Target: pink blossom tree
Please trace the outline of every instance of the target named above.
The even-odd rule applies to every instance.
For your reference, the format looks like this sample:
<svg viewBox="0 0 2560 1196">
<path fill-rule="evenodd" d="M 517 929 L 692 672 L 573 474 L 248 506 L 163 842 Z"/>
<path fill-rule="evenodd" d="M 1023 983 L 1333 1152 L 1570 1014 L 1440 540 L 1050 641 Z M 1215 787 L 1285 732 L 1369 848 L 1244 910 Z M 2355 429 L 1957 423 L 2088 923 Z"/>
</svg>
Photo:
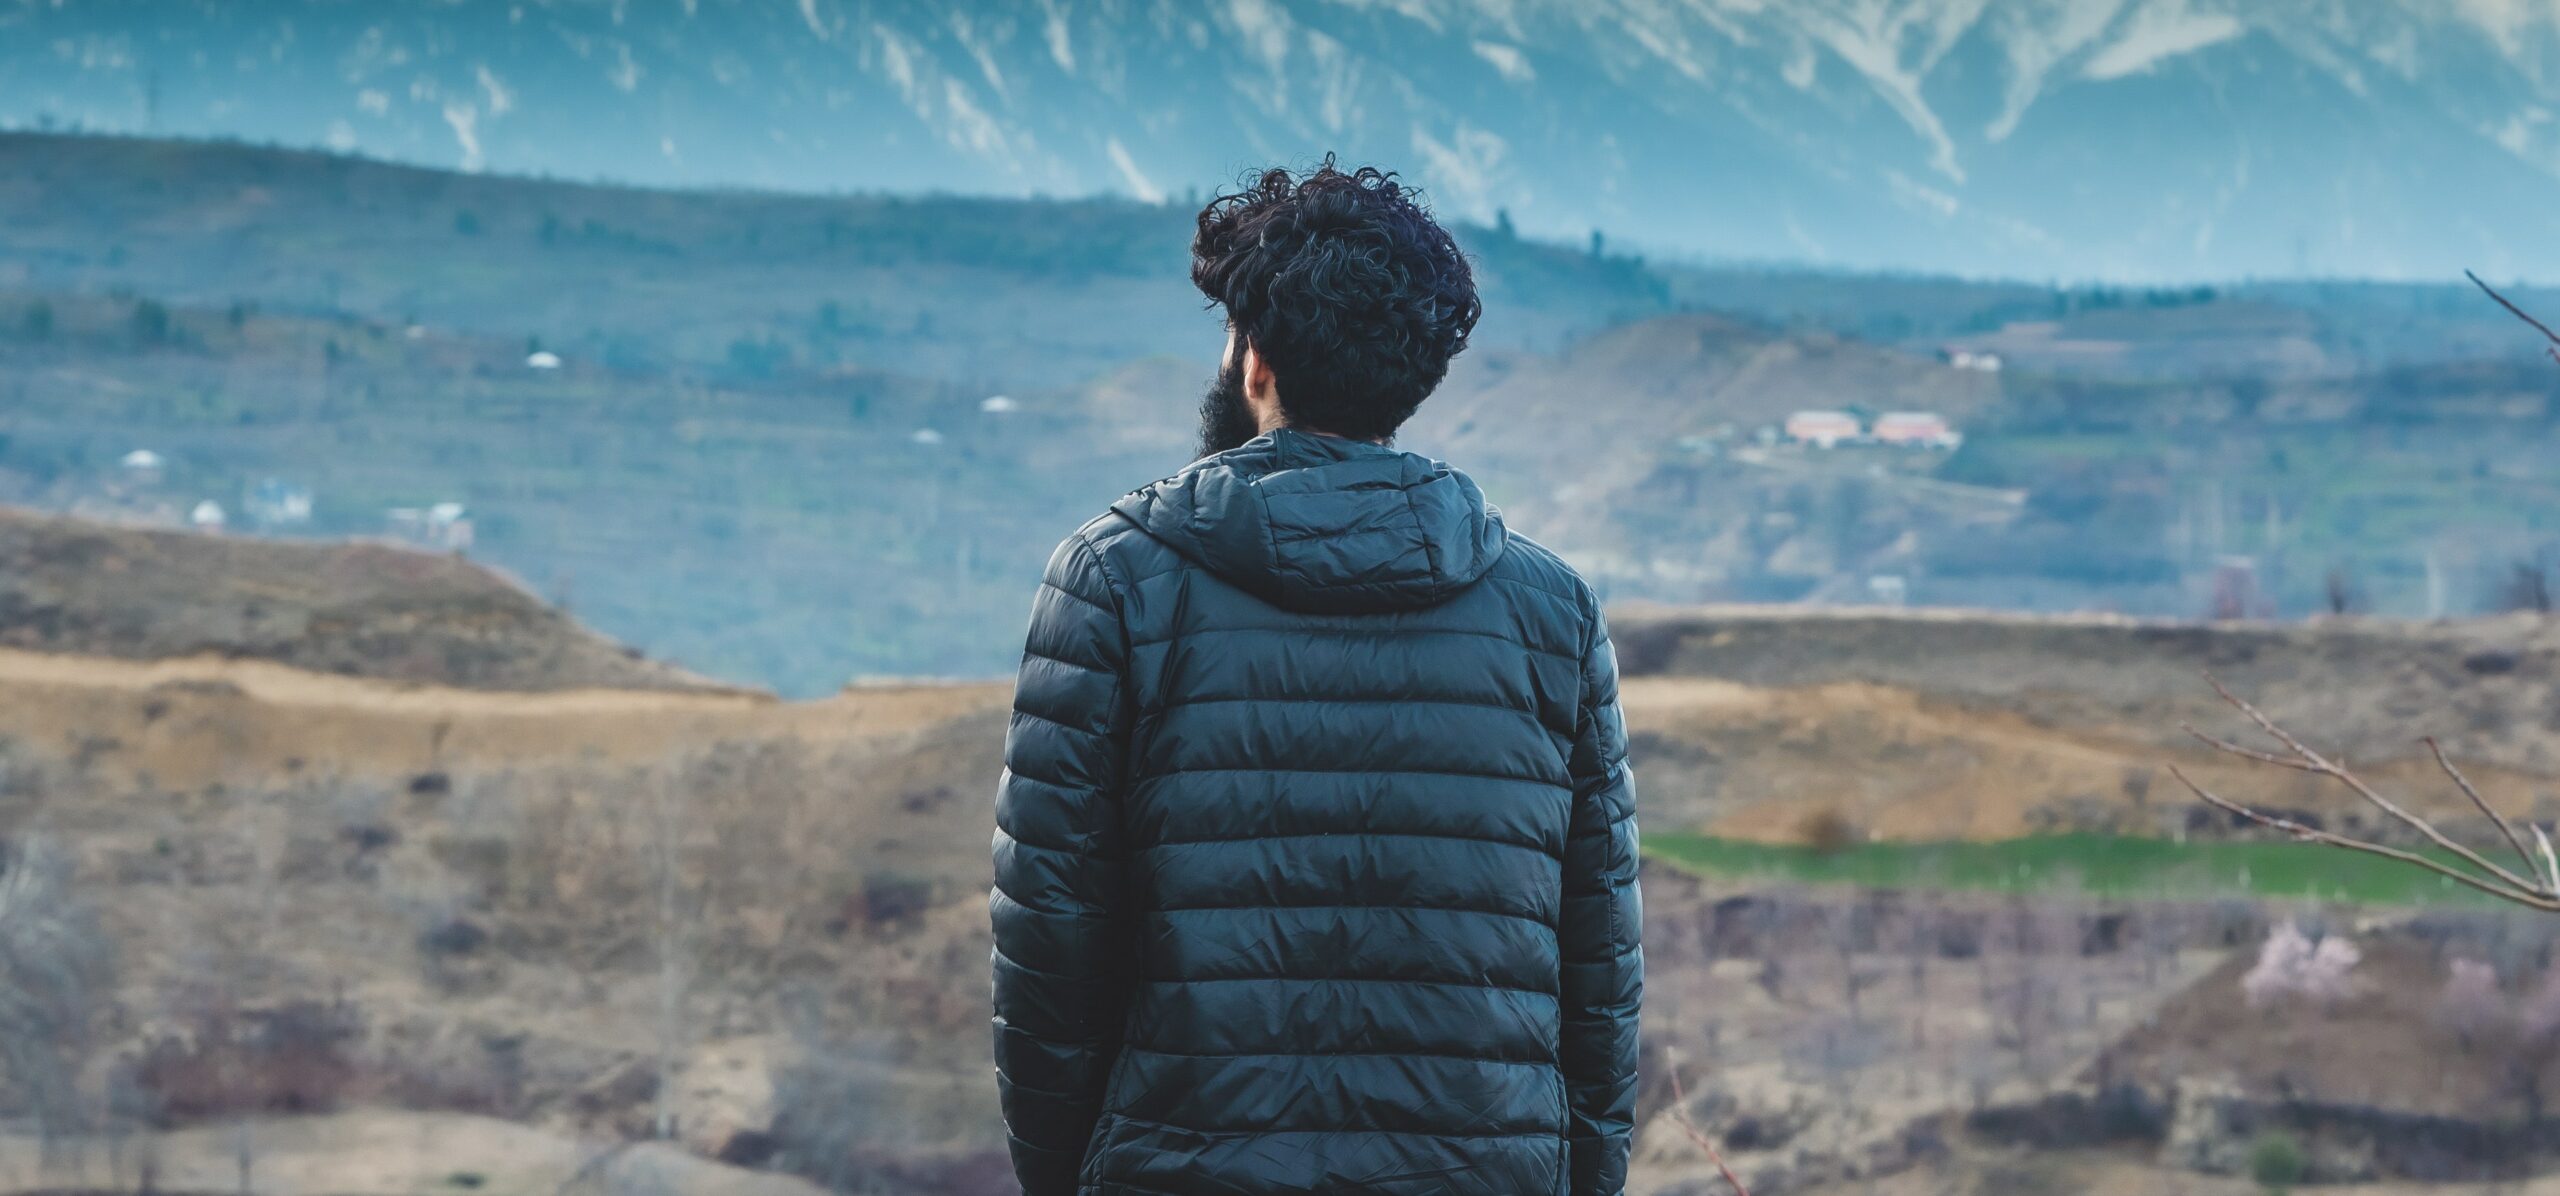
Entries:
<svg viewBox="0 0 2560 1196">
<path fill-rule="evenodd" d="M 2329 1006 L 2352 995 L 2355 989 L 2354 969 L 2362 960 L 2361 950 L 2342 936 L 2330 934 L 2315 942 L 2291 919 L 2272 928 L 2255 964 L 2240 983 L 2250 1007 L 2266 1009 L 2291 1000 L 2311 1000 Z"/>
</svg>

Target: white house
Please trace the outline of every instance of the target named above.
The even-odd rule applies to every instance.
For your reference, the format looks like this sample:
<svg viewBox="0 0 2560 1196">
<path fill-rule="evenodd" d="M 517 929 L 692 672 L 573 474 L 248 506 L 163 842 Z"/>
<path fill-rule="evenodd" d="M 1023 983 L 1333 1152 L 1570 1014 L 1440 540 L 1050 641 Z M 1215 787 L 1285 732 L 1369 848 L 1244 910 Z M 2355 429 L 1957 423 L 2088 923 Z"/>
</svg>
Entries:
<svg viewBox="0 0 2560 1196">
<path fill-rule="evenodd" d="M 1882 444 L 1910 447 L 1952 450 L 1960 444 L 1962 437 L 1944 417 L 1935 413 L 1902 411 L 1879 415 L 1872 433 L 1873 439 Z"/>
<path fill-rule="evenodd" d="M 475 529 L 463 503 L 447 501 L 437 503 L 425 508 L 391 508 L 386 513 L 388 529 L 393 536 L 427 547 L 455 551 L 467 550 L 474 545 Z"/>
<path fill-rule="evenodd" d="M 164 475 L 166 462 L 162 455 L 152 450 L 138 448 L 124 455 L 120 460 L 120 468 L 127 480 L 140 485 L 156 485 Z"/>
<path fill-rule="evenodd" d="M 1864 429 L 1857 417 L 1847 412 L 1834 410 L 1804 410 L 1792 414 L 1785 423 L 1784 432 L 1789 441 L 1825 449 L 1833 448 L 1844 442 L 1855 441 L 1863 435 Z"/>
</svg>

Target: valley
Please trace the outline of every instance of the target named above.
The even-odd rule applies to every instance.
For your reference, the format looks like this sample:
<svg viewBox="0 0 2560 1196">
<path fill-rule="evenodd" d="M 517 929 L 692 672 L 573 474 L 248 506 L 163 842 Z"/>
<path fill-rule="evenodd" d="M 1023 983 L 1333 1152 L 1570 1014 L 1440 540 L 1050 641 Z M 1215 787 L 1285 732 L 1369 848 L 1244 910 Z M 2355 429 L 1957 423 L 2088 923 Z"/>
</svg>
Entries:
<svg viewBox="0 0 2560 1196">
<path fill-rule="evenodd" d="M 167 527 L 209 500 L 244 520 L 261 485 L 309 495 L 308 523 L 249 527 L 273 535 L 402 535 L 394 514 L 458 504 L 472 527 L 471 554 L 656 660 L 805 698 L 865 676 L 996 676 L 1008 667 L 1029 574 L 1081 515 L 1182 464 L 1217 336 L 1181 283 L 1183 214 L 1128 202 L 785 197 L 657 192 L 429 171 L 248 147 L 0 134 L 0 502 Z M 2470 291 L 2384 286 L 2135 292 L 1684 268 L 1465 229 L 1494 315 L 1405 441 L 1470 469 L 1520 528 L 1559 549 L 1619 601 L 1889 603 L 2140 615 L 2470 614 L 2526 605 L 2560 566 L 2560 494 L 2538 458 L 2556 410 L 2548 370 L 2505 314 Z M 1840 408 L 1859 421 L 1906 409 L 1947 421 L 1962 441 L 1954 451 L 1794 445 L 1778 431 L 1796 410 Z M 2016 359 L 1999 371 L 1954 365 L 1952 353 L 1999 350 Z M 118 464 L 139 449 L 167 458 L 144 486 Z M 2038 356 L 2025 336 L 2109 351 Z"/>
<path fill-rule="evenodd" d="M 0 906 L 0 955 L 16 1001 L 0 1008 L 0 1191 L 987 1195 L 1011 1191 L 986 1072 L 988 824 L 1031 583 L 1057 538 L 1126 489 L 1181 467 L 1219 331 L 1185 283 L 1186 201 L 677 191 L 443 170 L 248 145 L 0 131 Z M 2560 389 L 2512 318 L 2458 285 L 2328 282 L 2071 286 L 1645 258 L 1453 200 L 1492 315 L 1403 442 L 1469 469 L 1511 521 L 1582 568 L 1609 601 L 1642 809 L 1649 988 L 1635 1192 L 1722 1192 L 1690 1129 L 1711 1135 L 1759 1193 L 2249 1193 L 2305 1183 L 2372 1196 L 2552 1192 L 2560 930 L 2406 872 L 2271 838 L 2194 803 L 2167 770 L 2308 822 L 2415 845 L 2334 785 L 2211 752 L 2182 728 L 2239 733 L 2208 672 L 2428 815 L 2471 816 L 2419 741 L 2438 736 L 2487 798 L 2540 826 L 2560 819 L 2560 479 L 2547 466 Z M 2355 956 L 2328 988 L 2264 963 L 2293 934 Z M 0 11 L 0 34 L 91 11 Z"/>
<path fill-rule="evenodd" d="M 365 639 L 384 660 L 273 661 L 87 639 L 79 651 L 0 649 L 0 838 L 39 905 L 112 962 L 78 971 L 105 1018 L 43 1059 L 123 1093 L 88 1130 L 55 1125 L 56 1150 L 0 1135 L 0 1181 L 121 1187 L 146 1165 L 175 1191 L 228 1175 L 345 1190 L 617 1191 L 652 1182 L 687 1191 L 1003 1192 L 984 1062 L 986 828 L 1009 686 L 881 682 L 802 703 L 701 686 L 616 688 L 577 672 L 587 633 L 564 620 L 522 632 L 517 655 L 561 670 L 487 676 L 462 657 Z M 2216 710 L 2193 670 L 2208 666 L 2325 742 L 2374 743 L 2358 764 L 2426 811 L 2461 808 L 2419 765 L 2415 734 L 2444 734 L 2486 792 L 2539 820 L 2560 800 L 2550 704 L 2560 653 L 2542 620 L 2224 628 L 2025 616 L 1626 608 L 1617 617 L 1645 825 L 1650 988 L 1640 1190 L 1685 1193 L 1712 1177 L 1679 1120 L 1712 1131 L 1760 1192 L 1939 1182 L 1989 1194 L 2022 1174 L 2211 1192 L 2282 1138 L 2307 1176 L 2379 1196 L 2414 1180 L 2517 1180 L 2555 1168 L 2516 1121 L 2538 1082 L 2453 1039 L 2435 979 L 2455 959 L 2484 959 L 2528 987 L 2556 942 L 2537 920 L 2365 880 L 2195 814 L 2156 770 L 2176 762 L 2222 788 L 2351 825 L 2349 805 L 2294 775 L 2215 759 L 2176 730 Z M 2356 936 L 2368 957 L 2351 1001 L 2230 1011 L 2254 945 L 2288 919 Z M 273 592 L 291 573 L 350 577 L 444 559 L 406 548 L 314 547 L 190 558 L 202 593 Z M 483 600 L 462 588 L 418 597 L 403 619 L 432 630 Z M 17 534 L 68 546 L 105 533 L 64 520 L 24 523 Z M 2406 1146 L 2471 1133 L 2467 1162 Z M 2433 1052 L 2432 1080 L 2414 1083 L 2406 1050 Z"/>
</svg>

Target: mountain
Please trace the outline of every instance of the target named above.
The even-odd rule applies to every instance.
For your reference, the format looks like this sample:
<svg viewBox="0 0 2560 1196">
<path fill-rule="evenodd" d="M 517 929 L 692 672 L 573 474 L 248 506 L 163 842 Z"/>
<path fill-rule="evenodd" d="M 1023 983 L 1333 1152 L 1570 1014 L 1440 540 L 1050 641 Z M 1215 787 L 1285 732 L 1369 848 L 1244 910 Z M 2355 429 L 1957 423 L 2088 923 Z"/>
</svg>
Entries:
<svg viewBox="0 0 2560 1196">
<path fill-rule="evenodd" d="M 896 371 L 994 388 L 1052 387 L 1155 355 L 1186 355 L 1209 374 L 1224 333 L 1187 280 L 1191 213 L 1119 198 L 1048 200 L 659 191 L 422 169 L 338 155 L 186 141 L 0 133 L 0 286 L 149 295 L 162 302 L 362 314 L 378 320 L 529 340 L 565 355 L 641 369 L 707 365 L 756 377 L 815 370 Z M 1546 349 L 1615 322 L 1670 309 L 1669 280 L 1637 259 L 1459 226 L 1488 308 L 1481 343 Z"/>
<path fill-rule="evenodd" d="M 273 477 L 311 488 L 311 535 L 382 535 L 394 512 L 463 502 L 477 528 L 472 550 L 654 658 L 795 695 L 825 693 L 858 674 L 992 675 L 1013 664 L 1026 578 L 1076 520 L 1182 463 L 1219 330 L 1183 279 L 1185 213 L 1131 201 L 844 197 L 640 190 L 429 170 L 311 152 L 135 138 L 0 134 L 0 503 L 175 523 L 200 499 L 232 506 Z M 1492 314 L 1404 442 L 1470 469 L 1521 529 L 1564 552 L 1615 599 L 1871 601 L 1879 578 L 1917 603 L 2190 615 L 2206 608 L 2226 557 L 2255 555 L 2260 608 L 2296 613 L 2336 603 L 2405 615 L 2514 605 L 2519 566 L 2560 563 L 2550 521 L 2560 490 L 2545 462 L 2560 404 L 2529 332 L 2469 288 L 2393 285 L 2071 290 L 1922 278 L 1676 267 L 1460 226 Z M 1796 408 L 1937 412 L 1963 431 L 1963 450 L 1804 452 L 1762 438 Z M 117 462 L 144 446 L 166 456 L 165 478 L 136 491 Z M 2009 358 L 2001 373 L 1957 368 L 1934 350 L 1971 345 Z M 2560 306 L 2560 292 L 2517 293 L 2535 311 Z"/>
<path fill-rule="evenodd" d="M 351 150 L 434 165 L 662 184 L 1167 198 L 1222 184 L 1253 163 L 1306 161 L 1325 151 L 1402 166 L 1454 214 L 1579 241 L 1598 228 L 1626 242 L 1685 254 L 2040 278 L 2172 279 L 2306 274 L 2443 279 L 2466 265 L 2502 276 L 2560 277 L 2560 0 L 1146 0 L 818 0 L 631 5 L 623 0 L 191 0 L 136 9 L 104 0 L 18 0 L 0 6 L 0 119 L 17 125 L 236 137 Z"/>
</svg>

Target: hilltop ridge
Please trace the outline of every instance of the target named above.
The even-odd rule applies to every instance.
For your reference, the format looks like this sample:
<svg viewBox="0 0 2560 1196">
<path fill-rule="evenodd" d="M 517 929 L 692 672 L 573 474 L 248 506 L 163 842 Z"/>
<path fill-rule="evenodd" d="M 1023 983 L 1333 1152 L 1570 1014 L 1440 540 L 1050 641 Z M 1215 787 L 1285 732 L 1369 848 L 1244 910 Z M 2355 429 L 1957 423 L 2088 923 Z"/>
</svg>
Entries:
<svg viewBox="0 0 2560 1196">
<path fill-rule="evenodd" d="M 647 6 L 539 0 L 399 0 L 353 5 L 312 0 L 202 0 L 160 12 L 152 42 L 125 36 L 123 5 L 59 0 L 0 17 L 0 73 L 13 81 L 0 121 L 328 144 L 442 166 L 698 184 L 1166 197 L 1226 182 L 1252 160 L 1296 163 L 1326 152 L 1405 166 L 1450 212 L 1490 225 L 1505 209 L 1535 235 L 1578 241 L 1591 230 L 1684 253 L 2047 278 L 2185 279 L 2280 275 L 2444 277 L 2463 263 L 2495 273 L 2551 276 L 2560 22 L 2547 4 L 2412 0 L 1791 0 L 1785 3 L 1592 3 L 1587 0 L 1141 1 L 1090 5 L 953 2 Z"/>
<path fill-rule="evenodd" d="M 484 689 L 549 690 L 595 687 L 680 690 L 721 688 L 706 679 L 654 661 L 594 633 L 489 568 L 461 558 L 378 542 L 313 543 L 228 537 L 114 524 L 0 508 L 0 648 L 145 660 L 202 655 L 266 660 L 316 672 Z"/>
</svg>

